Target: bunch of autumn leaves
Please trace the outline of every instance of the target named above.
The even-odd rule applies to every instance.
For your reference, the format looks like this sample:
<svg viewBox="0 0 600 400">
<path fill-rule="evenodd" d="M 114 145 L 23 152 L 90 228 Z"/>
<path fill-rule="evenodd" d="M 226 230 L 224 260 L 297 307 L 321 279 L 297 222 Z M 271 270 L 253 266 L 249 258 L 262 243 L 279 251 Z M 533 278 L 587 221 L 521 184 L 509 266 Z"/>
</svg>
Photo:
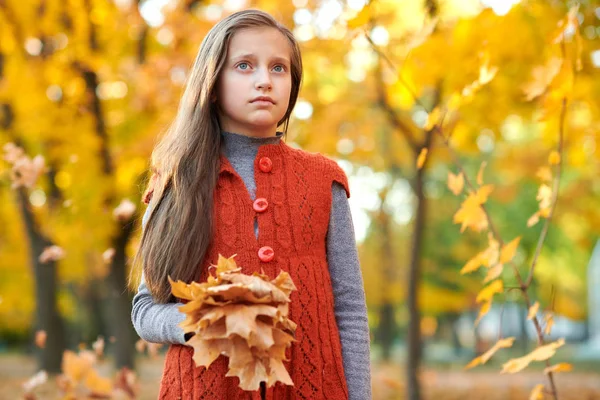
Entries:
<svg viewBox="0 0 600 400">
<path fill-rule="evenodd" d="M 169 278 L 174 296 L 189 301 L 179 309 L 186 314 L 186 319 L 179 325 L 186 333 L 193 332 L 194 336 L 186 343 L 194 349 L 193 359 L 196 365 L 208 367 L 222 354 L 229 358 L 227 377 L 237 376 L 240 380 L 239 388 L 250 391 L 258 390 L 261 382 L 266 382 L 267 387 L 271 387 L 278 381 L 288 385 L 294 385 L 284 365 L 286 350 L 294 340 L 296 324 L 288 318 L 290 295 L 296 288 L 289 274 L 283 270 L 273 281 L 263 274 L 255 273 L 251 275 L 243 274 L 233 259 L 235 256 L 228 258 L 219 255 L 218 264 L 211 266 L 216 272 L 215 276 L 209 274 L 207 281 L 202 283 L 193 282 L 189 284 L 179 281 L 175 282 Z"/>
</svg>

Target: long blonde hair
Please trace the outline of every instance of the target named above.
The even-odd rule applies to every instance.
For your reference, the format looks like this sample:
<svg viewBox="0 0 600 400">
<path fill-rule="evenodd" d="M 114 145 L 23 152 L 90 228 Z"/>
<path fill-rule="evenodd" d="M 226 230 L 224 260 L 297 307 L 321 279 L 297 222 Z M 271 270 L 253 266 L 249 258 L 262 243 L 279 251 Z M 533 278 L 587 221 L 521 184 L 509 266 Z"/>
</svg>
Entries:
<svg viewBox="0 0 600 400">
<path fill-rule="evenodd" d="M 299 46 L 292 33 L 267 13 L 257 10 L 245 10 L 233 14 L 218 22 L 208 33 L 202 42 L 173 122 L 152 152 L 151 163 L 152 176 L 146 194 L 151 212 L 142 235 L 141 242 L 133 261 L 133 265 L 142 264 L 145 282 L 157 303 L 166 303 L 174 300 L 167 277 L 188 282 L 193 280 L 210 244 L 213 234 L 212 210 L 213 206 L 213 193 L 217 182 L 220 166 L 221 137 L 216 104 L 213 100 L 219 75 L 226 61 L 229 42 L 235 33 L 245 28 L 269 27 L 277 29 L 289 40 L 291 51 L 291 75 L 292 85 L 288 109 L 279 124 L 286 134 L 290 116 L 297 99 L 302 79 L 302 64 Z"/>
</svg>

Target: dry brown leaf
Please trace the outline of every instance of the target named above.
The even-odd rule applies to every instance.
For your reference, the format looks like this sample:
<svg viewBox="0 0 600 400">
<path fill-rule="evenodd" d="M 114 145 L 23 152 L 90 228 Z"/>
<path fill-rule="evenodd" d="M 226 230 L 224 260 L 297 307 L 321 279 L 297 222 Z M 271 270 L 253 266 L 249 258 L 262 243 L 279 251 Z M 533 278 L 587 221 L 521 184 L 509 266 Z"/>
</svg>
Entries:
<svg viewBox="0 0 600 400">
<path fill-rule="evenodd" d="M 136 373 L 126 367 L 122 367 L 118 372 L 115 378 L 114 389 L 123 391 L 127 395 L 129 399 L 134 399 L 138 396 L 139 388 L 137 382 Z"/>
<path fill-rule="evenodd" d="M 282 363 L 285 359 L 285 350 L 295 340 L 293 336 L 297 325 L 288 318 L 290 295 L 296 288 L 289 274 L 283 271 L 273 280 L 263 273 L 250 275 L 242 274 L 233 257 L 227 258 L 220 255 L 218 263 L 212 266 L 206 282 L 187 284 L 170 280 L 173 294 L 178 297 L 189 301 L 178 309 L 186 314 L 186 318 L 180 325 L 185 332 L 194 332 L 194 336 L 187 342 L 194 350 L 193 358 L 196 365 L 208 367 L 221 355 L 227 356 L 229 360 L 227 376 L 236 376 L 240 379 L 239 386 L 244 390 L 257 390 L 261 382 L 266 382 L 268 387 L 279 381 L 285 384 L 293 384 L 289 375 Z"/>
<path fill-rule="evenodd" d="M 532 319 L 536 316 L 539 309 L 539 302 L 536 301 L 529 309 L 527 317 L 527 320 L 531 320 Z"/>
<path fill-rule="evenodd" d="M 111 380 L 107 378 L 102 377 L 98 374 L 96 370 L 92 369 L 86 374 L 85 380 L 85 387 L 91 391 L 90 397 L 95 398 L 110 398 L 113 391 L 113 384 Z"/>
<path fill-rule="evenodd" d="M 547 374 L 551 372 L 553 373 L 564 372 L 569 372 L 573 370 L 573 365 L 569 363 L 560 363 L 553 365 L 544 369 L 544 373 Z"/>
<path fill-rule="evenodd" d="M 464 177 L 462 173 L 462 172 L 457 175 L 452 174 L 454 173 L 449 172 L 448 174 L 448 178 L 447 183 L 448 187 L 454 195 L 458 195 L 463 191 L 464 185 Z"/>
<path fill-rule="evenodd" d="M 503 348 L 510 348 L 513 344 L 515 339 L 513 336 L 508 338 L 498 340 L 494 346 L 481 355 L 472 360 L 464 369 L 468 369 L 472 368 L 476 366 L 485 364 L 497 351 Z"/>
</svg>

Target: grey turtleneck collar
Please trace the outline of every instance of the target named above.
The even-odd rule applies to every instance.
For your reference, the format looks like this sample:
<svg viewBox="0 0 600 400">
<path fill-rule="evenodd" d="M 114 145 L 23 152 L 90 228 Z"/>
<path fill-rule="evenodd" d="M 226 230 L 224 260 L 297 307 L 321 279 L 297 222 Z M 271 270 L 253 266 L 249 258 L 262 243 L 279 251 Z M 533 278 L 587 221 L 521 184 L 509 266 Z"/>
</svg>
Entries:
<svg viewBox="0 0 600 400">
<path fill-rule="evenodd" d="M 278 144 L 283 136 L 283 132 L 277 132 L 275 136 L 265 137 L 253 137 L 231 132 L 221 131 L 222 143 L 222 152 L 244 182 L 253 200 L 254 199 L 256 190 L 254 178 L 254 163 L 259 147 L 266 144 Z"/>
</svg>

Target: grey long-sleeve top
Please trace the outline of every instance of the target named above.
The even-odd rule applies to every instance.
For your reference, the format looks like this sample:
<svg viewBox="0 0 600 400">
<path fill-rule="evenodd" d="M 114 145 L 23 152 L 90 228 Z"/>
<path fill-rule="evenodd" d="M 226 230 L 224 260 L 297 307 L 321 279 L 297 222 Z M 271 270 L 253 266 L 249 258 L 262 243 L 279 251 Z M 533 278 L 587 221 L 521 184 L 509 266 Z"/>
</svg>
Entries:
<svg viewBox="0 0 600 400">
<path fill-rule="evenodd" d="M 334 311 L 339 331 L 342 350 L 343 364 L 350 400 L 371 400 L 370 340 L 363 280 L 360 268 L 354 234 L 354 228 L 347 197 L 342 185 L 335 181 L 332 186 L 332 200 L 329 225 L 327 236 L 327 256 L 334 298 Z M 184 331 L 177 325 L 186 318 L 178 309 L 182 303 L 160 304 L 155 303 L 145 283 L 143 276 L 137 292 L 133 299 L 132 322 L 139 336 L 149 342 L 173 344 L 185 344 Z M 255 198 L 254 161 L 259 147 L 264 144 L 278 143 L 281 137 L 281 133 L 274 137 L 256 138 L 223 131 L 223 152 L 244 182 L 253 199 Z M 143 229 L 149 214 L 148 207 L 142 219 Z M 255 235 L 258 235 L 258 227 L 255 222 Z"/>
</svg>

